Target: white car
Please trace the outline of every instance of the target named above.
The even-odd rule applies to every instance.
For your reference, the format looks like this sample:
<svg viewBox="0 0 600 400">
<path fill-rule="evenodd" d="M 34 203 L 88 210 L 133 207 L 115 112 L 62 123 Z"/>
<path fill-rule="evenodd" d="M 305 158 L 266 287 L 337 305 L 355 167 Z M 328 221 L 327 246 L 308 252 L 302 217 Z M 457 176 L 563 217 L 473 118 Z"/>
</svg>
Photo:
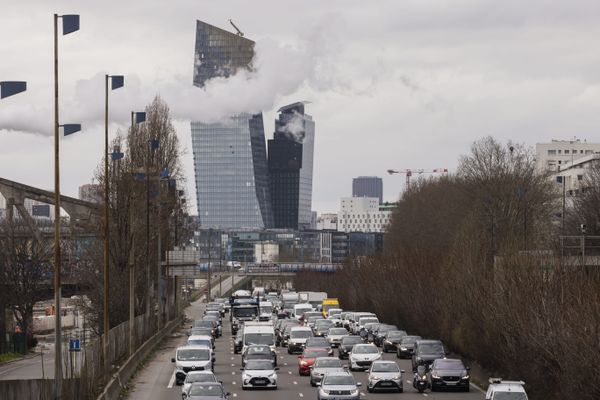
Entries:
<svg viewBox="0 0 600 400">
<path fill-rule="evenodd" d="M 199 382 L 218 382 L 218 381 L 215 375 L 212 371 L 190 371 L 187 375 L 183 383 L 182 390 L 182 396 L 185 394 L 187 397 L 188 392 L 191 387 L 192 383 Z"/>
<path fill-rule="evenodd" d="M 176 375 L 176 384 L 179 385 L 183 384 L 189 372 L 194 371 L 212 370 L 215 359 L 211 348 L 205 346 L 192 345 L 186 346 L 178 347 L 176 351 L 176 357 L 172 358 L 171 362 L 175 363 Z"/>
<path fill-rule="evenodd" d="M 349 368 L 351 371 L 360 370 L 366 370 L 370 368 L 373 362 L 381 359 L 381 355 L 378 348 L 372 344 L 357 344 L 354 345 L 350 354 L 349 355 Z"/>
<path fill-rule="evenodd" d="M 367 392 L 372 392 L 376 390 L 396 390 L 399 392 L 403 392 L 403 384 L 402 375 L 405 370 L 401 370 L 396 362 L 392 361 L 379 360 L 372 363 L 368 376 Z"/>
<path fill-rule="evenodd" d="M 506 381 L 499 378 L 490 378 L 489 381 L 490 384 L 485 397 L 486 400 L 528 400 L 526 392 L 524 388 L 525 383 L 522 381 Z"/>
<path fill-rule="evenodd" d="M 266 388 L 277 389 L 277 373 L 278 367 L 273 367 L 273 364 L 271 360 L 248 360 L 244 368 L 241 369 L 242 373 L 242 389 L 244 390 L 250 388 Z"/>
<path fill-rule="evenodd" d="M 342 364 L 342 360 L 332 357 L 318 357 L 315 361 L 311 367 L 310 378 L 310 382 L 311 386 L 315 386 L 322 381 L 323 377 L 326 373 L 339 372 L 345 372 L 346 367 Z"/>
</svg>

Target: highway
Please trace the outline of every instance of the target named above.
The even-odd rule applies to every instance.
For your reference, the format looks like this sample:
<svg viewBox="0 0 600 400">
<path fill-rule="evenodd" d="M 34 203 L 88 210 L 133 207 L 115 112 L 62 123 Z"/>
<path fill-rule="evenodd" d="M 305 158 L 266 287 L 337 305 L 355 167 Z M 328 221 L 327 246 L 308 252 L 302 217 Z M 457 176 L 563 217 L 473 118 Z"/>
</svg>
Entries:
<svg viewBox="0 0 600 400">
<path fill-rule="evenodd" d="M 316 399 L 317 388 L 311 387 L 308 377 L 298 375 L 297 360 L 297 355 L 288 355 L 286 348 L 278 348 L 278 363 L 280 367 L 278 374 L 278 390 L 261 390 L 243 391 L 240 384 L 241 370 L 241 356 L 234 353 L 228 314 L 224 317 L 223 336 L 217 340 L 215 372 L 218 379 L 222 381 L 226 390 L 231 393 L 230 399 L 269 400 L 288 400 L 306 398 Z M 184 328 L 163 342 L 142 370 L 134 378 L 131 383 L 131 389 L 127 398 L 131 400 L 150 400 L 181 399 L 181 387 L 174 385 L 174 366 L 171 360 L 177 347 L 185 344 L 187 338 Z M 419 394 L 412 386 L 411 382 L 412 376 L 410 360 L 398 360 L 393 353 L 384 354 L 383 358 L 398 361 L 401 368 L 405 370 L 404 381 L 404 393 L 367 393 L 365 388 L 367 374 L 363 372 L 353 372 L 358 382 L 363 382 L 362 399 L 384 399 L 388 398 L 411 399 L 478 400 L 484 399 L 484 394 L 472 385 L 470 393 L 458 392 L 440 392 Z M 204 305 L 202 301 L 197 301 L 187 308 L 186 313 L 190 319 L 196 319 L 202 316 Z"/>
</svg>

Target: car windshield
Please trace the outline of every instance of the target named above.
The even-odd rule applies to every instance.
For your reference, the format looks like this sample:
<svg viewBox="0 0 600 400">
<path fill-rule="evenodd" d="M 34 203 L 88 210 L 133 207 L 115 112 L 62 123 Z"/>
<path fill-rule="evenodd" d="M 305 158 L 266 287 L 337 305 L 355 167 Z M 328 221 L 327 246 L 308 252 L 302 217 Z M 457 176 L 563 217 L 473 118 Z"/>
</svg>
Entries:
<svg viewBox="0 0 600 400">
<path fill-rule="evenodd" d="M 203 373 L 201 374 L 188 374 L 185 381 L 186 383 L 201 382 L 217 382 L 216 376 L 214 374 L 210 373 Z"/>
<path fill-rule="evenodd" d="M 307 348 L 308 347 L 329 347 L 330 345 L 326 338 L 319 337 L 315 337 L 313 338 L 309 338 L 306 343 Z"/>
<path fill-rule="evenodd" d="M 205 320 L 201 320 L 203 321 L 196 321 L 195 323 L 195 327 L 201 327 L 212 328 L 213 326 L 213 322 L 211 321 Z"/>
<path fill-rule="evenodd" d="M 464 365 L 461 360 L 437 360 L 435 363 L 435 368 L 442 369 L 461 369 L 461 370 L 465 369 Z"/>
<path fill-rule="evenodd" d="M 375 372 L 399 372 L 399 368 L 397 364 L 395 363 L 374 363 L 372 366 L 372 371 Z"/>
<path fill-rule="evenodd" d="M 306 307 L 297 307 L 295 311 L 296 315 L 298 315 L 300 316 L 307 312 L 308 312 L 312 311 L 312 307 L 308 307 L 308 306 Z"/>
<path fill-rule="evenodd" d="M 254 344 L 267 345 L 271 345 L 274 343 L 274 339 L 273 334 L 267 333 L 248 333 L 244 335 L 245 339 L 245 344 L 250 345 Z"/>
<path fill-rule="evenodd" d="M 344 328 L 330 328 L 328 332 L 329 335 L 343 335 L 348 334 L 348 331 Z"/>
<path fill-rule="evenodd" d="M 306 358 L 313 358 L 324 357 L 328 357 L 328 353 L 327 351 L 317 350 L 305 350 L 303 354 L 303 357 Z"/>
<path fill-rule="evenodd" d="M 369 317 L 367 318 L 361 318 L 359 322 L 363 326 L 368 323 L 378 323 L 378 319 L 376 318 Z"/>
<path fill-rule="evenodd" d="M 292 338 L 298 338 L 302 339 L 303 338 L 307 338 L 312 336 L 312 332 L 308 330 L 292 330 L 290 336 Z"/>
<path fill-rule="evenodd" d="M 202 339 L 195 339 L 193 340 L 188 340 L 188 345 L 203 345 L 207 346 L 207 347 L 212 345 L 210 340 Z"/>
<path fill-rule="evenodd" d="M 427 343 L 419 345 L 419 349 L 420 353 L 427 354 L 443 354 L 444 352 L 444 348 L 442 344 L 438 343 Z"/>
<path fill-rule="evenodd" d="M 496 392 L 492 398 L 494 400 L 527 400 L 527 397 L 525 393 L 519 392 Z"/>
<path fill-rule="evenodd" d="M 211 329 L 209 328 L 197 328 L 199 329 L 194 328 L 191 332 L 192 335 L 203 335 L 210 336 L 211 334 Z"/>
<path fill-rule="evenodd" d="M 320 328 L 321 327 L 329 327 L 334 325 L 333 321 L 325 319 L 321 320 L 317 320 L 316 322 L 316 326 Z"/>
<path fill-rule="evenodd" d="M 315 321 L 323 319 L 323 317 L 321 316 L 310 316 L 308 319 L 309 324 L 311 322 L 315 322 Z"/>
<path fill-rule="evenodd" d="M 255 307 L 235 307 L 234 310 L 233 315 L 236 317 L 251 317 L 256 316 L 257 312 L 257 308 Z"/>
<path fill-rule="evenodd" d="M 420 337 L 408 336 L 404 337 L 403 336 L 401 343 L 404 344 L 413 344 L 418 340 L 420 340 Z"/>
<path fill-rule="evenodd" d="M 320 359 L 315 362 L 315 368 L 342 368 L 342 365 L 341 360 L 334 358 L 329 358 L 325 359 Z"/>
<path fill-rule="evenodd" d="M 405 336 L 404 332 L 398 331 L 390 331 L 387 335 L 388 338 L 391 339 L 398 339 L 403 337 L 404 336 Z"/>
<path fill-rule="evenodd" d="M 222 396 L 223 393 L 221 385 L 192 385 L 189 394 L 191 396 Z"/>
<path fill-rule="evenodd" d="M 362 354 L 373 354 L 378 353 L 378 349 L 374 346 L 354 346 L 352 351 L 353 353 Z"/>
<path fill-rule="evenodd" d="M 342 339 L 342 344 L 345 345 L 352 345 L 356 344 L 363 343 L 363 339 L 357 336 L 349 336 Z"/>
<path fill-rule="evenodd" d="M 207 349 L 182 349 L 177 352 L 177 359 L 181 361 L 206 361 L 210 359 L 210 351 Z"/>
<path fill-rule="evenodd" d="M 270 348 L 266 346 L 252 346 L 248 348 L 248 353 L 249 355 L 256 354 L 270 354 Z"/>
<path fill-rule="evenodd" d="M 352 376 L 344 375 L 336 375 L 330 376 L 332 375 L 326 375 L 323 380 L 322 386 L 329 385 L 355 385 L 355 382 L 353 377 Z"/>
<path fill-rule="evenodd" d="M 271 370 L 273 369 L 273 365 L 271 361 L 269 360 L 247 360 L 245 369 L 248 370 Z"/>
<path fill-rule="evenodd" d="M 272 313 L 272 307 L 270 306 L 262 306 L 260 307 L 261 313 L 265 313 L 269 314 Z"/>
</svg>

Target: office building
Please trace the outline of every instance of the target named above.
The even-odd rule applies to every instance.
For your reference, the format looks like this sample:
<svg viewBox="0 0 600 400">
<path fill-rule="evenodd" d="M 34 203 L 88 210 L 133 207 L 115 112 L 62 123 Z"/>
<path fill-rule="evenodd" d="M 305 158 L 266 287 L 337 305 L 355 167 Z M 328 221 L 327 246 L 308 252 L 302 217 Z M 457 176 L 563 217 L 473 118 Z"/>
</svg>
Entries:
<svg viewBox="0 0 600 400">
<path fill-rule="evenodd" d="M 373 176 L 359 176 L 361 177 L 354 178 L 352 184 L 352 197 L 374 197 L 379 199 L 379 204 L 383 203 L 383 185 L 382 178 Z"/>
<path fill-rule="evenodd" d="M 323 213 L 318 217 L 317 222 L 317 230 L 338 230 L 338 214 L 334 213 Z"/>
<path fill-rule="evenodd" d="M 345 232 L 385 232 L 391 220 L 392 213 L 394 206 L 393 204 L 379 204 L 378 198 L 370 197 L 346 197 L 341 199 L 340 206 L 340 210 L 338 214 L 338 230 Z"/>
<path fill-rule="evenodd" d="M 279 116 L 275 123 L 274 138 L 268 141 L 268 157 L 271 195 L 275 228 L 292 229 L 310 229 L 312 222 L 312 189 L 315 124 L 311 116 L 305 113 L 305 103 L 299 102 L 282 107 L 278 110 Z"/>
<path fill-rule="evenodd" d="M 197 207 L 201 226 L 220 228 L 266 228 L 273 225 L 263 121 L 262 113 L 254 114 L 239 113 L 217 123 L 192 122 L 191 125 L 197 198 Z M 254 51 L 254 42 L 239 35 L 221 29 L 201 21 L 197 21 L 194 67 L 194 85 L 201 88 L 205 86 L 209 80 L 217 77 L 226 78 L 234 74 L 241 69 L 250 69 Z"/>
<path fill-rule="evenodd" d="M 600 143 L 591 143 L 583 142 L 579 139 L 572 140 L 553 140 L 549 143 L 536 143 L 536 167 L 538 171 L 543 172 L 549 171 L 553 172 L 560 171 L 562 166 L 567 163 L 574 164 L 580 158 L 600 153 Z"/>
</svg>

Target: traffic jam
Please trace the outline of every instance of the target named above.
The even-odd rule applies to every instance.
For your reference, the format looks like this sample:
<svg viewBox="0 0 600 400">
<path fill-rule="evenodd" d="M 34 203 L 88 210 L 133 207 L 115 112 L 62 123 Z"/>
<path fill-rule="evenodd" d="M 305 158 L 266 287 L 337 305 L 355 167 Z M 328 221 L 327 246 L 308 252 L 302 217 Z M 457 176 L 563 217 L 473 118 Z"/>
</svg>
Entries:
<svg viewBox="0 0 600 400">
<path fill-rule="evenodd" d="M 314 396 L 320 400 L 341 400 L 366 398 L 369 393 L 399 394 L 409 392 L 430 396 L 435 392 L 465 393 L 474 390 L 481 392 L 479 397 L 488 400 L 527 400 L 524 382 L 490 378 L 487 392 L 471 383 L 470 369 L 460 358 L 452 357 L 442 341 L 410 334 L 397 326 L 381 322 L 375 313 L 344 310 L 338 299 L 329 297 L 323 292 L 268 292 L 261 288 L 255 288 L 252 292 L 244 290 L 235 291 L 231 298 L 218 298 L 206 304 L 203 317 L 190 324 L 186 344 L 177 348 L 173 358 L 175 384 L 181 387 L 181 395 L 184 400 L 246 398 L 243 394 L 233 390 L 278 390 L 281 358 L 296 357 L 297 369 L 289 362 L 285 362 L 286 367 L 293 366 L 287 373 L 299 377 L 292 383 L 307 387 L 300 396 Z M 217 344 L 228 338 L 222 338 L 226 330 L 231 337 L 232 367 L 239 367 L 239 381 L 227 386 L 215 367 Z"/>
</svg>

